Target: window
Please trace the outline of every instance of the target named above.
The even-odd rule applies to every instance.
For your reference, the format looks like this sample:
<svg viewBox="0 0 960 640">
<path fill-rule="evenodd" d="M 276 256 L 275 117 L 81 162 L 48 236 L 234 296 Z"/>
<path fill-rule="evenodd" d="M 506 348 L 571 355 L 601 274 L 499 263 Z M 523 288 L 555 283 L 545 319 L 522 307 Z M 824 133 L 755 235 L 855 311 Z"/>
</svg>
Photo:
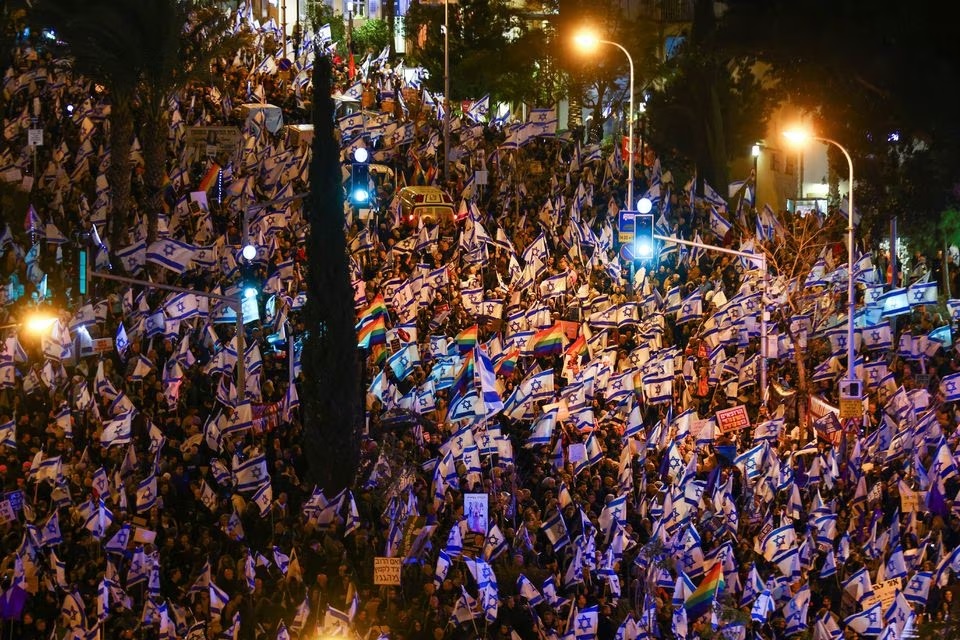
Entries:
<svg viewBox="0 0 960 640">
<path fill-rule="evenodd" d="M 353 17 L 365 17 L 367 13 L 366 0 L 345 0 L 344 5 L 344 16 L 348 15 L 352 8 Z"/>
</svg>

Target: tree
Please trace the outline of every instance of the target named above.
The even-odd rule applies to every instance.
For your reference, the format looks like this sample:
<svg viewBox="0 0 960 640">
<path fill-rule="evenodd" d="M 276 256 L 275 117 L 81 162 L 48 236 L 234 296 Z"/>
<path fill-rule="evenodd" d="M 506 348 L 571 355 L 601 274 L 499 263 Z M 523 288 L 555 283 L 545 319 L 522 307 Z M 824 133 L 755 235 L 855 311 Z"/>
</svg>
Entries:
<svg viewBox="0 0 960 640">
<path fill-rule="evenodd" d="M 626 56 L 615 46 L 602 44 L 593 52 L 580 51 L 573 43 L 576 34 L 585 29 L 596 33 L 600 38 L 624 46 L 634 61 L 635 104 L 642 99 L 643 90 L 654 77 L 647 71 L 655 68 L 656 38 L 650 22 L 625 16 L 621 4 L 603 0 L 559 0 L 554 21 L 556 28 L 556 55 L 559 66 L 569 75 L 570 120 L 571 126 L 579 126 L 582 122 L 581 109 L 585 107 L 593 111 L 592 129 L 599 130 L 606 120 L 605 113 L 620 112 L 626 114 L 629 102 L 629 64 Z"/>
<path fill-rule="evenodd" d="M 359 435 L 361 398 L 357 341 L 354 327 L 353 292 L 350 285 L 343 217 L 344 194 L 342 188 L 338 146 L 333 133 L 334 105 L 331 97 L 332 65 L 328 56 L 317 55 L 314 67 L 313 122 L 315 131 L 310 169 L 311 192 L 306 204 L 310 227 L 307 243 L 308 270 L 307 279 L 307 300 L 304 313 L 307 332 L 303 355 L 304 375 L 304 450 L 310 462 L 309 478 L 327 491 L 336 493 L 350 485 L 357 471 L 359 456 Z"/>
<path fill-rule="evenodd" d="M 19 34 L 22 30 L 26 12 L 21 2 L 4 1 L 0 8 L 0 68 L 6 69 L 10 67 L 14 57 L 15 47 Z M 5 110 L 6 102 L 5 95 L 0 92 L 0 109 Z"/>
<path fill-rule="evenodd" d="M 312 31 L 316 32 L 324 25 L 330 25 L 332 43 L 336 43 L 340 46 L 345 48 L 346 30 L 342 16 L 335 13 L 332 7 L 322 2 L 313 2 L 307 6 L 307 16 L 306 21 Z"/>
<path fill-rule="evenodd" d="M 167 167 L 170 101 L 192 82 L 202 82 L 212 86 L 222 82 L 222 77 L 213 73 L 213 65 L 220 59 L 228 59 L 251 38 L 248 33 L 233 31 L 230 17 L 217 7 L 202 0 L 141 0 L 138 6 L 150 27 L 139 42 L 146 61 L 138 91 L 144 116 L 142 138 L 145 165 L 144 176 L 148 197 L 148 242 L 154 242 L 157 232 L 157 214 L 162 208 L 162 190 Z"/>
<path fill-rule="evenodd" d="M 651 93 L 647 109 L 650 137 L 655 147 L 668 155 L 675 154 L 689 159 L 696 166 L 698 178 L 707 180 L 714 188 L 724 191 L 728 182 L 728 164 L 733 158 L 741 156 L 765 129 L 766 120 L 778 94 L 775 87 L 755 63 L 755 59 L 744 52 L 734 58 L 718 45 L 712 2 L 697 1 L 691 33 L 672 58 L 660 66 L 661 82 Z"/>
<path fill-rule="evenodd" d="M 144 177 L 147 188 L 148 241 L 156 240 L 157 214 L 162 209 L 162 186 L 165 174 L 171 98 L 193 81 L 216 82 L 211 66 L 216 60 L 230 56 L 249 38 L 246 34 L 233 33 L 230 18 L 215 5 L 204 0 L 125 0 L 114 2 L 99 0 L 92 7 L 77 0 L 42 0 L 39 9 L 42 15 L 49 15 L 62 39 L 67 42 L 76 61 L 76 70 L 107 87 L 111 102 L 110 134 L 111 162 L 108 177 L 112 192 L 111 237 L 113 246 L 118 247 L 128 226 L 130 202 L 130 174 L 129 151 L 134 133 L 135 100 L 140 107 L 143 125 L 140 138 L 143 145 L 145 168 Z"/>
<path fill-rule="evenodd" d="M 387 39 L 390 49 L 390 58 L 392 61 L 395 51 L 395 40 L 396 32 L 395 28 L 396 14 L 396 0 L 384 0 L 382 8 L 383 21 L 386 23 L 387 31 Z"/>
<path fill-rule="evenodd" d="M 841 299 L 837 297 L 824 304 L 832 290 L 828 288 L 805 286 L 808 276 L 821 256 L 833 245 L 843 241 L 847 218 L 834 209 L 824 218 L 811 214 L 804 216 L 782 214 L 777 216 L 775 238 L 770 242 L 759 243 L 758 249 L 766 256 L 772 283 L 766 297 L 772 311 L 771 321 L 776 330 L 786 334 L 794 348 L 795 384 L 798 423 L 803 427 L 807 401 L 812 390 L 810 380 L 811 352 L 806 338 L 811 328 L 796 320 L 808 314 L 815 325 L 819 325 L 835 311 Z M 788 366 L 788 361 L 779 361 L 778 366 Z"/>
<path fill-rule="evenodd" d="M 109 119 L 110 162 L 106 175 L 111 191 L 110 234 L 112 246 L 117 247 L 121 244 L 128 226 L 131 206 L 131 170 L 130 154 L 134 133 L 134 102 L 142 71 L 146 65 L 145 55 L 150 55 L 140 45 L 140 41 L 150 24 L 130 18 L 140 15 L 141 0 L 37 0 L 35 7 L 39 21 L 53 27 L 63 41 L 67 43 L 74 62 L 74 71 L 104 86 L 109 93 L 111 109 Z"/>
<path fill-rule="evenodd" d="M 352 38 L 355 51 L 360 52 L 367 52 L 377 55 L 391 42 L 389 30 L 387 24 L 384 20 L 376 19 L 369 19 L 353 29 Z"/>
<path fill-rule="evenodd" d="M 529 47 L 535 41 L 524 36 L 533 31 L 519 13 L 511 9 L 504 0 L 465 0 L 449 6 L 450 33 L 449 38 L 451 100 L 475 99 L 489 93 L 492 100 L 513 101 L 531 99 L 538 91 L 531 79 L 538 76 L 537 55 L 544 50 L 540 43 L 532 53 Z M 444 84 L 444 39 L 439 26 L 444 24 L 444 6 L 414 2 L 410 7 L 406 20 L 407 29 L 413 40 L 413 46 L 409 56 L 412 63 L 422 65 L 430 73 L 426 85 L 429 90 L 442 92 Z"/>
</svg>

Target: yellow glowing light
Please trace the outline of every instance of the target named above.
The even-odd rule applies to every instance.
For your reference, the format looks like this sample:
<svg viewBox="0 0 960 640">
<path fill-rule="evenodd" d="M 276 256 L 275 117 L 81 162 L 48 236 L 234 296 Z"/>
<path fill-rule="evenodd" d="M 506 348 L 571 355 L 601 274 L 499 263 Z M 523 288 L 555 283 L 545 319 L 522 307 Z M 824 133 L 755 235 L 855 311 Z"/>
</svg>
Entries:
<svg viewBox="0 0 960 640">
<path fill-rule="evenodd" d="M 783 132 L 783 137 L 792 145 L 798 147 L 804 147 L 813 137 L 810 132 L 804 129 L 796 128 L 798 129 L 790 129 Z"/>
<path fill-rule="evenodd" d="M 585 29 L 580 31 L 573 37 L 573 41 L 577 48 L 586 53 L 591 53 L 597 49 L 601 41 L 595 32 Z"/>
<path fill-rule="evenodd" d="M 38 313 L 27 317 L 23 324 L 27 332 L 38 335 L 47 332 L 52 326 L 57 319 L 56 317 L 48 314 Z"/>
</svg>

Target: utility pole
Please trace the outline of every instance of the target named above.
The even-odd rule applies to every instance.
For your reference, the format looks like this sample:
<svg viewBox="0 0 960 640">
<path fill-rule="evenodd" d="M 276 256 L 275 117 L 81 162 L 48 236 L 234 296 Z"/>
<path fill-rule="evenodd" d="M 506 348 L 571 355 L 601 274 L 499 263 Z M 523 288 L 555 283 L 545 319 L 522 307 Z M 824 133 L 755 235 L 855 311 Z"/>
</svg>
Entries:
<svg viewBox="0 0 960 640">
<path fill-rule="evenodd" d="M 283 0 L 281 6 L 281 18 L 282 40 L 283 55 L 286 58 L 288 54 L 287 51 L 287 25 L 286 4 L 286 0 Z"/>
<path fill-rule="evenodd" d="M 449 53 L 449 0 L 444 0 L 444 23 L 443 27 L 444 41 L 444 120 L 443 125 L 444 147 L 444 176 L 445 182 L 449 181 L 450 133 L 450 86 Z"/>
<path fill-rule="evenodd" d="M 348 18 L 346 38 L 348 60 L 352 53 L 352 42 L 353 20 L 353 12 L 354 6 L 352 1 L 347 2 Z"/>
</svg>

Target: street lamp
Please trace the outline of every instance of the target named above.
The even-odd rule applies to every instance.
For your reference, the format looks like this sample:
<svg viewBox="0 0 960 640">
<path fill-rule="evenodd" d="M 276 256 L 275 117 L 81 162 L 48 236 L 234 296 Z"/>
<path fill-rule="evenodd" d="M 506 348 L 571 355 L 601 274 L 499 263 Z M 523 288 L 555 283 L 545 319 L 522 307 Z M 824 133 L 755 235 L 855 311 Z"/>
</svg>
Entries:
<svg viewBox="0 0 960 640">
<path fill-rule="evenodd" d="M 444 181 L 449 183 L 450 159 L 450 83 L 449 60 L 449 0 L 444 0 L 444 24 L 442 28 L 444 37 L 444 112 L 443 133 L 444 155 Z"/>
<path fill-rule="evenodd" d="M 758 207 L 758 192 L 759 188 L 758 177 L 758 162 L 761 152 L 761 145 L 759 142 L 753 144 L 751 148 L 751 154 L 753 161 L 753 170 L 754 186 L 753 184 L 754 194 L 753 201 L 754 207 Z"/>
<path fill-rule="evenodd" d="M 48 331 L 57 320 L 56 316 L 40 313 L 36 313 L 27 317 L 23 323 L 24 327 L 30 334 L 41 335 Z"/>
<path fill-rule="evenodd" d="M 21 321 L 0 325 L 0 329 L 24 328 L 29 333 L 35 335 L 42 335 L 49 331 L 57 319 L 57 316 L 41 312 L 36 312 L 29 315 Z"/>
<path fill-rule="evenodd" d="M 848 224 L 847 228 L 848 260 L 848 288 L 847 359 L 847 375 L 846 382 L 851 395 L 860 396 L 859 385 L 852 387 L 853 383 L 857 380 L 855 376 L 854 353 L 854 317 L 855 309 L 854 286 L 854 191 L 854 170 L 852 158 L 846 148 L 834 140 L 819 136 L 814 136 L 808 131 L 801 129 L 792 129 L 783 132 L 785 139 L 796 147 L 803 147 L 810 141 L 817 141 L 836 146 L 843 154 L 847 160 L 849 173 L 848 198 Z"/>
<path fill-rule="evenodd" d="M 347 10 L 348 18 L 346 38 L 347 42 L 347 50 L 348 60 L 352 53 L 352 35 L 353 27 L 354 5 L 352 0 L 347 2 Z"/>
<path fill-rule="evenodd" d="M 630 73 L 629 84 L 628 144 L 629 149 L 628 158 L 628 190 L 626 202 L 628 208 L 634 205 L 633 195 L 634 171 L 634 139 L 633 135 L 634 129 L 633 121 L 634 105 L 634 64 L 631 56 L 627 49 L 618 43 L 608 40 L 600 39 L 595 32 L 585 29 L 577 33 L 573 39 L 575 46 L 587 55 L 594 52 L 600 44 L 605 44 L 615 46 L 625 54 L 628 60 Z"/>
</svg>

